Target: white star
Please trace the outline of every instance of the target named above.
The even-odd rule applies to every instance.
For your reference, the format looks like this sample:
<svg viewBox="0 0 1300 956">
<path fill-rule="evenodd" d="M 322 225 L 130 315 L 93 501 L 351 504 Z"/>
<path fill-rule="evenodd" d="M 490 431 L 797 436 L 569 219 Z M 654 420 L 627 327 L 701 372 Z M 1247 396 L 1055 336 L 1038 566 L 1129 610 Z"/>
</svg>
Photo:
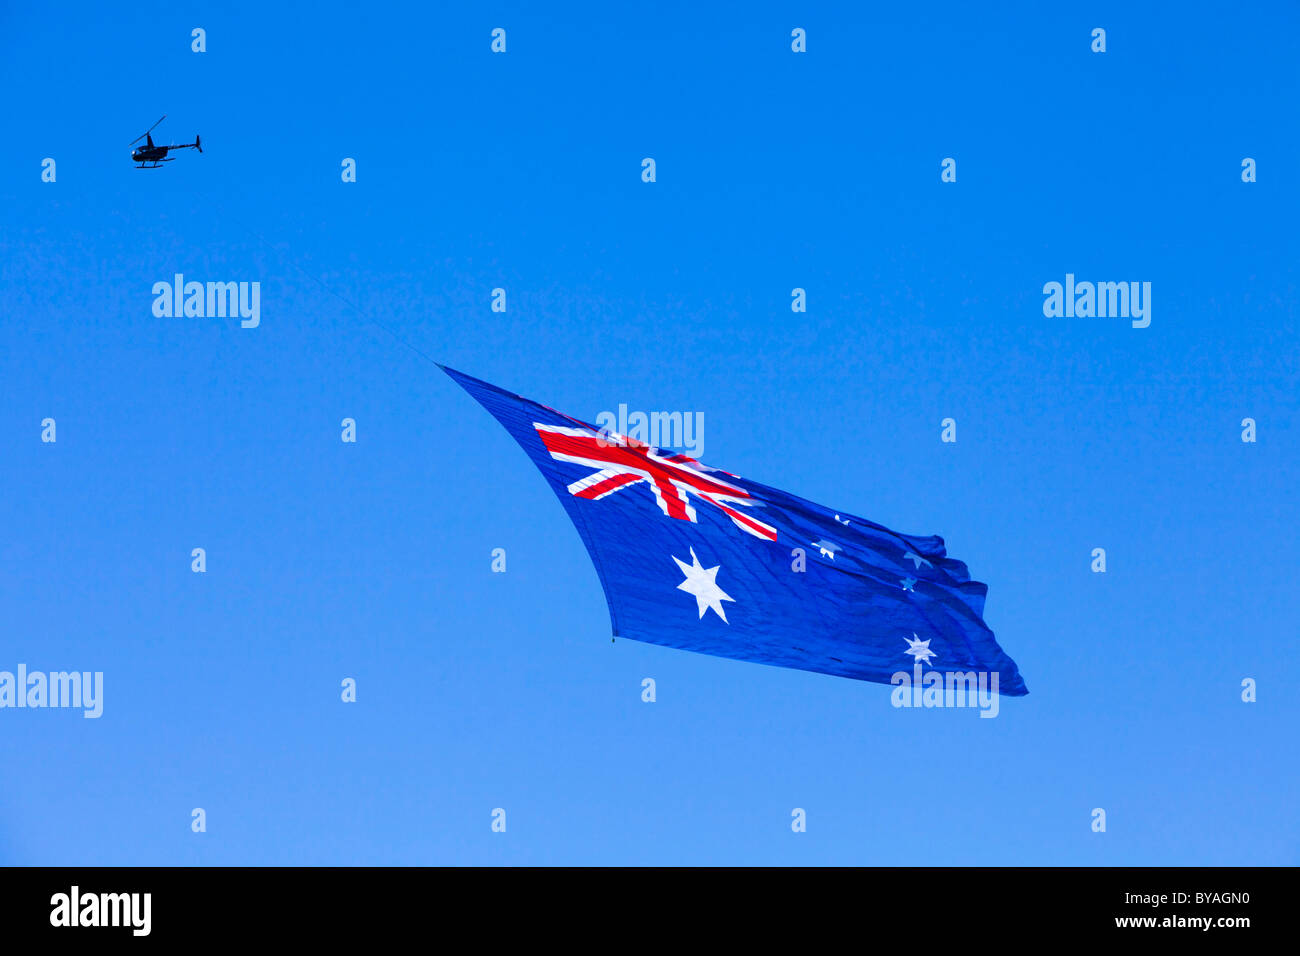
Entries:
<svg viewBox="0 0 1300 956">
<path fill-rule="evenodd" d="M 812 545 L 819 548 L 821 556 L 829 558 L 833 560 L 836 552 L 841 550 L 839 546 L 824 539 L 820 539 L 815 542 L 811 542 Z"/>
<path fill-rule="evenodd" d="M 905 591 L 914 592 L 914 587 L 918 580 L 908 577 L 900 580 L 900 584 Z"/>
<path fill-rule="evenodd" d="M 912 655 L 916 661 L 928 663 L 930 658 L 937 656 L 936 653 L 929 649 L 930 640 L 920 641 L 915 633 L 913 633 L 913 640 L 904 639 L 909 646 L 909 649 L 903 653 Z"/>
<path fill-rule="evenodd" d="M 716 576 L 720 565 L 707 569 L 703 568 L 691 547 L 690 552 L 692 564 L 688 565 L 674 555 L 673 558 L 687 579 L 676 587 L 696 597 L 700 620 L 707 609 L 712 609 L 724 622 L 728 622 L 720 601 L 728 601 L 734 603 L 734 599 L 723 592 L 716 583 Z"/>
<path fill-rule="evenodd" d="M 933 567 L 932 562 L 911 551 L 907 551 L 903 557 L 906 560 L 910 559 L 914 561 L 915 568 L 918 569 L 923 564 L 929 567 Z"/>
</svg>

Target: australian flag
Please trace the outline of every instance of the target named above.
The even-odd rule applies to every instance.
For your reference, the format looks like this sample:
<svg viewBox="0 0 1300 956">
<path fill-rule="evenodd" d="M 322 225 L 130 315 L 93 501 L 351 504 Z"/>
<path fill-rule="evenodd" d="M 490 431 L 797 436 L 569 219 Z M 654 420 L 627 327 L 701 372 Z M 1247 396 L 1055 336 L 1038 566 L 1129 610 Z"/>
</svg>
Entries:
<svg viewBox="0 0 1300 956">
<path fill-rule="evenodd" d="M 1014 661 L 1003 651 L 982 618 L 987 586 L 972 580 L 964 563 L 947 557 L 942 537 L 901 534 L 854 515 L 834 512 L 803 498 L 588 424 L 445 366 L 444 370 L 504 426 L 546 478 L 586 545 L 604 590 L 615 636 L 717 656 L 882 683 L 925 663 L 938 670 L 997 674 L 999 692 L 1016 697 L 1028 693 Z"/>
</svg>

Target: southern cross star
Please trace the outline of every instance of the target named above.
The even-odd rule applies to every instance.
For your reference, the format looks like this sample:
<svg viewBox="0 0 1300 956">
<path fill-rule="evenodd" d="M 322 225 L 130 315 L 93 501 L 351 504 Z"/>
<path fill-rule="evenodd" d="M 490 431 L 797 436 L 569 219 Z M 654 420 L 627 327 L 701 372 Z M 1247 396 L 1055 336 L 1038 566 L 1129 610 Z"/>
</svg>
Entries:
<svg viewBox="0 0 1300 956">
<path fill-rule="evenodd" d="M 812 546 L 819 548 L 821 556 L 829 558 L 833 561 L 835 554 L 842 549 L 837 545 L 824 539 L 820 539 L 815 542 L 811 542 Z"/>
<path fill-rule="evenodd" d="M 696 597 L 700 620 L 706 611 L 712 609 L 724 622 L 728 622 L 720 602 L 727 601 L 734 603 L 734 599 L 721 590 L 716 583 L 716 575 L 721 565 L 707 569 L 703 568 L 691 547 L 690 552 L 692 564 L 688 565 L 674 555 L 673 559 L 687 579 L 676 587 Z"/>
<path fill-rule="evenodd" d="M 908 650 L 903 653 L 912 655 L 917 662 L 921 662 L 928 663 L 930 658 L 937 656 L 935 652 L 929 649 L 930 640 L 920 641 L 915 633 L 913 633 L 913 640 L 904 639 L 909 646 Z"/>
</svg>

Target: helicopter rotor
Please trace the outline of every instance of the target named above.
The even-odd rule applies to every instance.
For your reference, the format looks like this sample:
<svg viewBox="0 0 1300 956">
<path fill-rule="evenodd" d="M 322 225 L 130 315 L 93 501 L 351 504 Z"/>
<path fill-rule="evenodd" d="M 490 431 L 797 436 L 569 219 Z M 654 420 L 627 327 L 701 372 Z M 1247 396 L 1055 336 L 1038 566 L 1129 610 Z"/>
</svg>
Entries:
<svg viewBox="0 0 1300 956">
<path fill-rule="evenodd" d="M 146 138 L 152 131 L 155 128 L 166 118 L 166 114 L 165 114 L 147 130 L 145 134 L 142 134 L 130 143 L 129 146 L 133 146 L 141 140 Z"/>
</svg>

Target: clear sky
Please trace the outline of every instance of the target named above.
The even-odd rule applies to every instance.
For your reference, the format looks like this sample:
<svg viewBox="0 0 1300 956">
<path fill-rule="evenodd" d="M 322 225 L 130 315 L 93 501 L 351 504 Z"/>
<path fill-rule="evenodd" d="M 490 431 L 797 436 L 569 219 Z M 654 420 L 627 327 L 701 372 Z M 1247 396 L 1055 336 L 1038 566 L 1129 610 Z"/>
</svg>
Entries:
<svg viewBox="0 0 1300 956">
<path fill-rule="evenodd" d="M 934 4 L 873 9 L 863 4 L 648 5 L 210 4 L 146 3 L 0 7 L 0 63 L 6 106 L 0 165 L 0 669 L 103 671 L 104 711 L 0 709 L 0 862 L 23 864 L 1297 864 L 1298 621 L 1297 126 L 1300 17 L 1294 5 Z M 893 709 L 889 687 L 612 640 L 598 576 L 554 495 L 507 434 L 451 380 L 342 300 L 436 359 L 588 421 L 618 407 L 703 413 L 703 461 L 914 534 L 937 534 L 989 589 L 985 618 L 1031 689 L 986 720 L 973 711 Z M 178 274 L 201 281 L 260 281 L 260 322 L 153 315 L 153 284 Z M 1044 283 L 1081 280 L 1151 282 L 1152 321 L 1043 315 Z M 204 141 L 161 170 L 135 170 L 127 143 L 165 112 L 158 142 Z M 493 27 L 508 31 L 505 55 L 490 52 Z M 192 28 L 206 29 L 207 53 L 191 53 Z M 1242 679 L 1257 680 L 1258 702 L 1242 703 Z M 793 28 L 807 30 L 807 53 L 791 52 Z M 940 182 L 943 158 L 956 159 L 957 182 Z M 491 572 L 492 549 L 506 548 L 507 572 Z M 1093 28 L 1106 28 L 1106 53 L 1090 51 Z M 807 833 L 791 832 L 792 809 L 807 811 Z M 343 158 L 356 159 L 357 183 L 341 182 Z M 807 313 L 791 312 L 793 288 L 806 289 Z"/>
</svg>

